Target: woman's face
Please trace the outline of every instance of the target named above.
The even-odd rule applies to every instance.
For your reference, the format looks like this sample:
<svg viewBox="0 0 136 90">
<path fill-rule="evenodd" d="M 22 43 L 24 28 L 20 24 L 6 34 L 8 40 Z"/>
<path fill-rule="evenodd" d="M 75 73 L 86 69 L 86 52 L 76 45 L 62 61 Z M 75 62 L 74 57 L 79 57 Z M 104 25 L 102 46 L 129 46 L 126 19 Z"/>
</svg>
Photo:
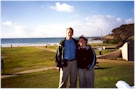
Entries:
<svg viewBox="0 0 136 90">
<path fill-rule="evenodd" d="M 80 46 L 86 45 L 86 41 L 82 38 L 80 38 L 78 42 Z"/>
</svg>

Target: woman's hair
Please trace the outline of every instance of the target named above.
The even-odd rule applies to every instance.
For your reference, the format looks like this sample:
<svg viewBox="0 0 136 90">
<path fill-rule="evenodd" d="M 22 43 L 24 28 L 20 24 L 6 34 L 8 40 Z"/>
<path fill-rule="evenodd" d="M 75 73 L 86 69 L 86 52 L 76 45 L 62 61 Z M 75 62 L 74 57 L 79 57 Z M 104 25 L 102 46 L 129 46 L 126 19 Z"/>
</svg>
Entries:
<svg viewBox="0 0 136 90">
<path fill-rule="evenodd" d="M 78 42 L 80 38 L 81 40 L 81 38 L 85 40 L 87 44 L 88 40 L 88 39 L 83 36 L 85 35 L 81 35 L 78 39 Z"/>
</svg>

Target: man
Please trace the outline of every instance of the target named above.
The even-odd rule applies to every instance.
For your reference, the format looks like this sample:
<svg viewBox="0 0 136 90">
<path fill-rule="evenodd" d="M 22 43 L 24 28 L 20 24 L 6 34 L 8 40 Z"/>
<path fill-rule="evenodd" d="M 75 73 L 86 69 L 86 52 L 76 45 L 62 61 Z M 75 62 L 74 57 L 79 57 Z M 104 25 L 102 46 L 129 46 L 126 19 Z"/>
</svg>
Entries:
<svg viewBox="0 0 136 90">
<path fill-rule="evenodd" d="M 70 27 L 66 29 L 66 38 L 60 42 L 60 44 L 57 50 L 56 57 L 56 64 L 57 68 L 60 72 L 60 75 L 59 88 L 66 88 L 69 75 L 70 73 L 70 86 L 68 87 L 72 88 L 76 88 L 77 76 L 77 67 L 76 54 L 77 42 L 78 44 L 77 40 L 76 40 L 73 38 L 72 37 L 74 32 L 72 28 Z"/>
</svg>

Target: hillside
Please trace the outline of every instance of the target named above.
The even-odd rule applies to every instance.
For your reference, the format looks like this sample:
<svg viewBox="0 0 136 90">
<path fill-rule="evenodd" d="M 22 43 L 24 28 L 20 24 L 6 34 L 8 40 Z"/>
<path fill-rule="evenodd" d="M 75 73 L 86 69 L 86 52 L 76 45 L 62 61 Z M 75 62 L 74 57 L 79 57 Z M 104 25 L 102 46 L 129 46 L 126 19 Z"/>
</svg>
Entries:
<svg viewBox="0 0 136 90">
<path fill-rule="evenodd" d="M 121 25 L 121 26 L 114 29 L 113 29 L 111 34 L 104 37 L 104 42 L 107 43 L 112 43 L 116 44 L 123 40 L 134 40 L 134 24 L 123 24 L 125 25 Z"/>
</svg>

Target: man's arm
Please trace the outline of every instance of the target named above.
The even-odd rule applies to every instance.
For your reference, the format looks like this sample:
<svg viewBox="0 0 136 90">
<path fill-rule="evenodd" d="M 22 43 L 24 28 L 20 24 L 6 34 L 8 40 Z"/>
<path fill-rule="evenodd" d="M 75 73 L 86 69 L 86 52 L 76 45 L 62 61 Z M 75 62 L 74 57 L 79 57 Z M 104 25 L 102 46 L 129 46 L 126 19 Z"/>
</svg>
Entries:
<svg viewBox="0 0 136 90">
<path fill-rule="evenodd" d="M 56 64 L 56 67 L 62 67 L 61 64 L 61 47 L 59 45 L 56 52 L 55 60 Z"/>
</svg>

